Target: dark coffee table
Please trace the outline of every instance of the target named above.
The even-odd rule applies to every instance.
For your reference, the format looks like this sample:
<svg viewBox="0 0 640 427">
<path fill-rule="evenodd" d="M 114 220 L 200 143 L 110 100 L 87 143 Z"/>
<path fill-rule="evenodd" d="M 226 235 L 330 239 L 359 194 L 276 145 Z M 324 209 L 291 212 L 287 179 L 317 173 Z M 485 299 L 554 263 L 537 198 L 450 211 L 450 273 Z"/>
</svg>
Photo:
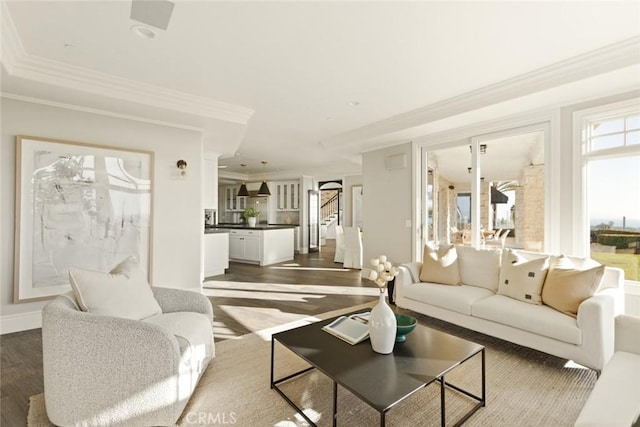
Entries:
<svg viewBox="0 0 640 427">
<path fill-rule="evenodd" d="M 474 413 L 486 404 L 485 381 L 485 348 L 481 345 L 420 325 L 409 335 L 405 343 L 396 343 L 392 354 L 384 355 L 373 352 L 369 339 L 353 346 L 322 330 L 323 326 L 335 319 L 329 319 L 282 332 L 273 335 L 271 346 L 271 388 L 276 390 L 310 425 L 315 425 L 291 399 L 277 385 L 316 368 L 333 380 L 333 425 L 337 425 L 337 385 L 341 385 L 380 413 L 380 425 L 384 427 L 386 413 L 398 403 L 425 387 L 435 382 L 440 383 L 441 407 L 441 424 L 445 427 L 445 386 L 465 395 L 477 402 L 469 412 L 454 424 L 461 425 Z M 477 396 L 445 381 L 445 374 L 480 353 L 482 358 L 481 380 L 482 384 L 482 396 Z M 309 363 L 309 368 L 276 380 L 274 376 L 276 341 Z"/>
</svg>

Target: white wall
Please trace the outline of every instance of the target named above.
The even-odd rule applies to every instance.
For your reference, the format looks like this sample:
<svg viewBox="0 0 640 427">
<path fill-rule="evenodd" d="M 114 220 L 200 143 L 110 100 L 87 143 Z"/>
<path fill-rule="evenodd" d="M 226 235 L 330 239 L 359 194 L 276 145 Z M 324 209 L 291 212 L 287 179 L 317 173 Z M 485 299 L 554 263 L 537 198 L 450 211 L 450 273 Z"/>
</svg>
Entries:
<svg viewBox="0 0 640 427">
<path fill-rule="evenodd" d="M 153 151 L 155 155 L 151 281 L 153 285 L 197 290 L 201 289 L 201 248 L 203 215 L 201 201 L 202 189 L 202 147 L 201 134 L 197 132 L 74 110 L 2 98 L 0 153 L 1 166 L 0 175 L 2 215 L 0 219 L 0 259 L 0 325 L 2 333 L 38 327 L 40 310 L 46 302 L 13 304 L 14 223 L 15 201 L 15 135 L 26 135 Z M 183 158 L 188 164 L 188 172 L 185 178 L 177 178 L 176 161 Z"/>
<path fill-rule="evenodd" d="M 412 143 L 407 143 L 363 154 L 363 264 L 366 269 L 369 264 L 369 259 L 384 254 L 395 264 L 411 261 L 411 233 L 413 185 L 411 162 L 412 154 Z M 405 156 L 406 163 L 403 168 L 388 164 L 389 160 L 393 163 Z"/>
</svg>

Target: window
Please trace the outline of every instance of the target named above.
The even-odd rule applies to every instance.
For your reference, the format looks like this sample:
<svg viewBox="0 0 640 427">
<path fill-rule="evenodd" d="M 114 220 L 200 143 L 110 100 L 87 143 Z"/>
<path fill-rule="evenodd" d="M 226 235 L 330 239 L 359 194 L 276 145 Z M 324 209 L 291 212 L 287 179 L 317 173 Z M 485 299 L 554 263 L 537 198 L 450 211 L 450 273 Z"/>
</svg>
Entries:
<svg viewBox="0 0 640 427">
<path fill-rule="evenodd" d="M 584 117 L 582 146 L 585 184 L 584 189 L 588 229 L 589 254 L 594 259 L 605 265 L 618 267 L 624 270 L 626 280 L 639 281 L 640 247 L 640 110 L 636 109 L 611 111 Z"/>
</svg>

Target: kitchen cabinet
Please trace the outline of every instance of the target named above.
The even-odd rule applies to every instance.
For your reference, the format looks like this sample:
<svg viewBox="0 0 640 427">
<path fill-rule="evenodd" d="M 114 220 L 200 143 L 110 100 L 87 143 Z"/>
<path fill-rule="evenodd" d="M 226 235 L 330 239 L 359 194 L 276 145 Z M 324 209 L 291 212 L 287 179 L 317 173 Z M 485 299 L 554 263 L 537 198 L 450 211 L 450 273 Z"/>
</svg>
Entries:
<svg viewBox="0 0 640 427">
<path fill-rule="evenodd" d="M 204 278 L 225 274 L 225 269 L 229 268 L 229 234 L 225 232 L 209 233 L 205 232 L 204 239 Z"/>
<path fill-rule="evenodd" d="M 267 229 L 253 229 L 231 228 L 229 231 L 229 259 L 232 261 L 257 264 L 262 266 L 292 260 L 294 257 L 294 227 L 287 228 Z"/>
<path fill-rule="evenodd" d="M 231 230 L 229 238 L 229 259 L 260 262 L 260 237 L 257 231 Z"/>
<path fill-rule="evenodd" d="M 239 196 L 237 195 L 240 187 L 239 185 L 237 186 L 225 186 L 225 211 L 244 211 L 246 207 L 247 197 Z"/>
<path fill-rule="evenodd" d="M 276 210 L 281 211 L 299 211 L 299 188 L 300 186 L 299 181 L 283 181 L 279 182 L 272 182 L 274 189 L 272 193 L 275 197 Z"/>
</svg>

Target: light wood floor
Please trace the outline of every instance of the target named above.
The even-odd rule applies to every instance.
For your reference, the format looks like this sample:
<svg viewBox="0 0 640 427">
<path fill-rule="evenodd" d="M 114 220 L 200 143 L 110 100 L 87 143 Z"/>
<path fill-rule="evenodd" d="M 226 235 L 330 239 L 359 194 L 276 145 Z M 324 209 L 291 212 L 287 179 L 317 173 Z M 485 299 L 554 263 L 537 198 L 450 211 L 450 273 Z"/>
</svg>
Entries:
<svg viewBox="0 0 640 427">
<path fill-rule="evenodd" d="M 236 263 L 232 263 L 226 275 L 208 278 L 205 284 L 205 294 L 209 296 L 214 307 L 216 341 L 220 341 L 308 316 L 375 300 L 378 291 L 368 280 L 360 278 L 360 270 L 342 269 L 342 265 L 333 263 L 334 252 L 333 241 L 328 239 L 328 245 L 323 247 L 321 252 L 296 256 L 294 261 L 265 267 Z M 1 409 L 0 426 L 21 426 L 26 424 L 29 397 L 43 392 L 41 329 L 2 335 L 0 341 L 0 401 Z"/>
</svg>

